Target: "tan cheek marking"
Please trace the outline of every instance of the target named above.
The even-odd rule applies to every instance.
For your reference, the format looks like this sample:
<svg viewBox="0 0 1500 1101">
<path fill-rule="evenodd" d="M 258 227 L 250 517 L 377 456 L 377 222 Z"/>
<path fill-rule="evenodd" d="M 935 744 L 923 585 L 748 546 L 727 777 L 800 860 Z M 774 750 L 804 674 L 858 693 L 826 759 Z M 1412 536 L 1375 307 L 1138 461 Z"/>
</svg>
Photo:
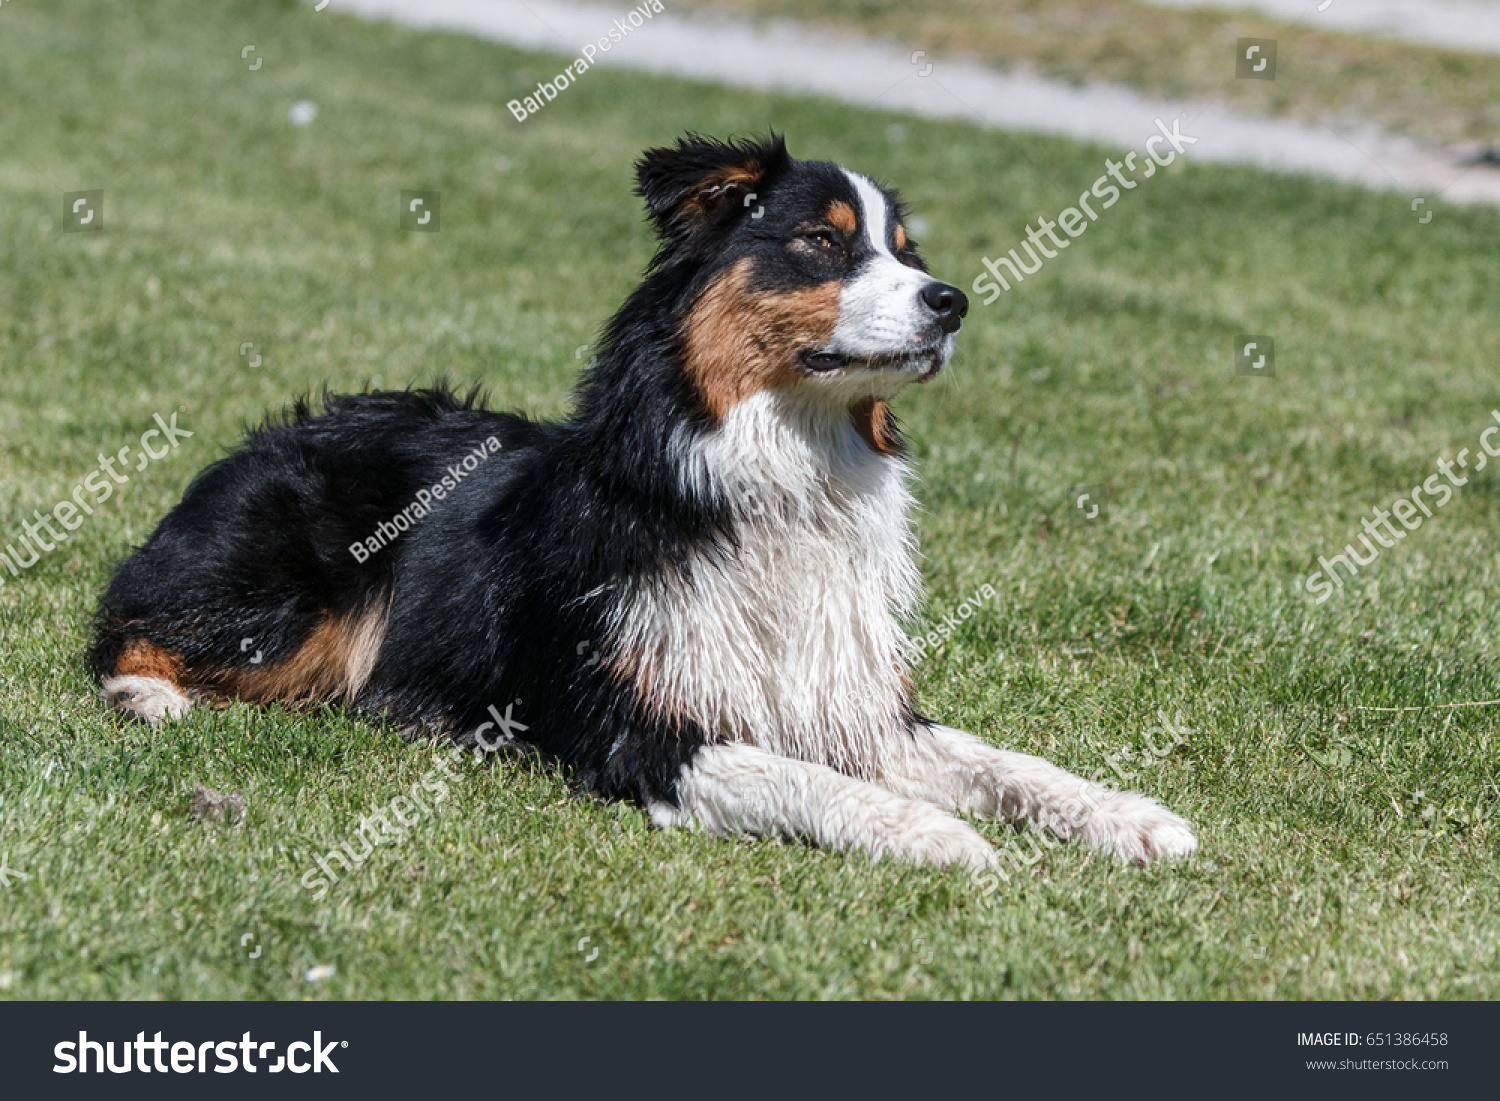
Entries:
<svg viewBox="0 0 1500 1101">
<path fill-rule="evenodd" d="M 905 248 L 907 244 L 907 238 L 904 226 L 898 223 L 894 228 L 893 234 L 897 252 Z"/>
<path fill-rule="evenodd" d="M 200 686 L 221 694 L 235 695 L 250 702 L 354 699 L 367 682 L 384 639 L 386 624 L 386 607 L 382 604 L 368 611 L 325 620 L 293 655 L 272 665 L 210 670 L 193 669 L 188 676 Z"/>
<path fill-rule="evenodd" d="M 849 204 L 841 200 L 836 200 L 829 206 L 826 216 L 829 223 L 846 234 L 852 234 L 856 231 L 858 223 L 855 211 Z"/>
<path fill-rule="evenodd" d="M 802 290 L 783 292 L 754 292 L 747 289 L 753 263 L 747 258 L 736 263 L 726 274 L 700 294 L 683 321 L 682 332 L 686 372 L 716 422 L 737 403 L 762 390 L 795 385 L 801 378 L 795 361 L 803 349 L 828 343 L 837 324 L 841 286 L 837 280 Z"/>
<path fill-rule="evenodd" d="M 885 455 L 899 455 L 903 449 L 890 417 L 887 401 L 873 398 L 865 398 L 850 407 L 850 416 L 855 429 L 873 451 Z"/>
</svg>

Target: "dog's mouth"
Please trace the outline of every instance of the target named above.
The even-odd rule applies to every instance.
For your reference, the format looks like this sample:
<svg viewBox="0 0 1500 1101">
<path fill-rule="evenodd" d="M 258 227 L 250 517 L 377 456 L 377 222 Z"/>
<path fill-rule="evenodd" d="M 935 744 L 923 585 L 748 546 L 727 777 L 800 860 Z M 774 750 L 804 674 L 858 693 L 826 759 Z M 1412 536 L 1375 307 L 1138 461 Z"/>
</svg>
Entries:
<svg viewBox="0 0 1500 1101">
<path fill-rule="evenodd" d="M 845 369 L 855 369 L 876 371 L 889 370 L 916 374 L 918 382 L 925 382 L 941 371 L 945 360 L 939 347 L 927 347 L 907 352 L 860 356 L 814 349 L 805 350 L 801 356 L 801 366 L 813 373 L 822 374 Z"/>
</svg>

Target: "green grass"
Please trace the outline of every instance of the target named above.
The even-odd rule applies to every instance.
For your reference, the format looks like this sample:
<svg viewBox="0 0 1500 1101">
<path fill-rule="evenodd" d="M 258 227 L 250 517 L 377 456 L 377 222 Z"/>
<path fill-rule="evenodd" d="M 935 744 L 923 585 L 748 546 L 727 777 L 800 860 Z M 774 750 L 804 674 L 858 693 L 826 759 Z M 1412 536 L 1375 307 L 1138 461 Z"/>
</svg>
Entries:
<svg viewBox="0 0 1500 1101">
<path fill-rule="evenodd" d="M 914 3 L 909 0 L 679 0 L 675 8 L 765 19 L 799 18 L 892 40 L 908 50 L 922 48 L 928 57 L 966 56 L 1003 69 L 1020 67 L 1074 83 L 1108 81 L 1174 100 L 1186 97 L 1223 104 L 1237 113 L 1292 116 L 1306 122 L 1330 124 L 1351 135 L 1373 122 L 1433 145 L 1467 142 L 1493 145 L 1500 137 L 1500 72 L 1492 56 L 1327 30 L 1315 10 L 1289 22 L 1227 3 L 1212 8 L 1184 9 L 1154 5 L 1147 0 L 964 0 L 960 3 Z M 1272 39 L 1278 44 L 1276 80 L 1235 80 L 1234 59 L 1240 38 Z"/>
<path fill-rule="evenodd" d="M 928 712 L 1085 773 L 1180 712 L 1186 742 L 1132 781 L 1195 821 L 1204 847 L 1192 862 L 1153 870 L 1118 868 L 1066 846 L 987 895 L 961 874 L 883 865 L 794 845 L 651 831 L 640 811 L 571 797 L 564 778 L 519 760 L 464 761 L 451 806 L 317 901 L 298 882 L 313 860 L 431 768 L 438 750 L 330 712 L 212 709 L 156 731 L 122 725 L 101 711 L 81 658 L 97 593 L 115 564 L 246 425 L 307 388 L 482 381 L 495 405 L 558 417 L 591 336 L 637 278 L 651 247 L 629 180 L 632 157 L 690 127 L 719 135 L 777 125 L 800 155 L 832 158 L 899 184 L 928 223 L 922 244 L 934 269 L 965 286 L 1041 212 L 1053 216 L 1099 174 L 1106 149 L 595 69 L 524 125 L 504 105 L 562 63 L 449 36 L 412 34 L 294 5 L 66 2 L 0 8 L 0 541 L 171 410 L 195 435 L 95 511 L 66 544 L 0 590 L 0 859 L 31 877 L 0 890 L 0 997 L 221 998 L 767 997 L 1478 998 L 1499 995 L 1496 708 L 1390 713 L 1354 710 L 1496 698 L 1499 470 L 1477 474 L 1449 505 L 1321 607 L 1297 588 L 1317 559 L 1353 538 L 1368 507 L 1387 506 L 1477 438 L 1500 401 L 1500 214 L 1441 205 L 1423 226 L 1401 196 L 1181 162 L 1129 194 L 1041 274 L 970 316 L 951 372 L 898 402 L 923 472 L 921 531 L 934 621 L 985 582 L 998 592 L 918 674 Z M 202 826 L 188 815 L 195 782 L 246 796 L 245 827 Z M 60 233 L 63 191 L 105 188 L 105 234 Z M 1235 378 L 1229 354 L 1238 333 L 1276 337 L 1276 379 Z M 441 189 L 442 233 L 399 231 L 398 189 Z M 1108 523 L 1070 520 L 1070 487 L 1108 485 Z M 304 97 L 320 107 L 312 127 L 291 127 L 287 109 Z M 248 42 L 267 60 L 253 73 L 238 55 Z M 300 976 L 318 963 L 338 971 L 315 985 Z"/>
</svg>

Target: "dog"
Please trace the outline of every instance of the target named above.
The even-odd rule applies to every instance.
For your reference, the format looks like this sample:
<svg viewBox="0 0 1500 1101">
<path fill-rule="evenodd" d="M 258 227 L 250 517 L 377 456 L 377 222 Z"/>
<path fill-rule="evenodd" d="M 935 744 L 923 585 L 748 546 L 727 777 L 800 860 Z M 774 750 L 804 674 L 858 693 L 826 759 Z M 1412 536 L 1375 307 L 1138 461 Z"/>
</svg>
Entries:
<svg viewBox="0 0 1500 1101">
<path fill-rule="evenodd" d="M 1122 860 L 1144 864 L 1193 853 L 1197 843 L 1188 823 L 1146 796 L 1111 790 L 922 716 L 914 697 L 903 627 L 920 602 L 908 459 L 889 402 L 909 384 L 930 381 L 949 363 L 968 303 L 963 292 L 928 275 L 899 198 L 871 179 L 828 162 L 795 160 L 777 134 L 725 142 L 694 135 L 642 154 L 635 172 L 660 244 L 640 284 L 606 326 L 567 423 L 544 424 L 484 409 L 475 396 L 438 388 L 323 397 L 321 412 L 301 402 L 199 475 L 145 544 L 118 569 L 101 601 L 90 659 L 107 704 L 150 723 L 179 719 L 197 702 L 330 703 L 468 746 L 527 749 L 565 768 L 584 791 L 641 805 L 655 825 L 803 839 L 828 848 L 924 865 L 997 868 L 995 850 L 958 812 L 1044 826 Z"/>
</svg>

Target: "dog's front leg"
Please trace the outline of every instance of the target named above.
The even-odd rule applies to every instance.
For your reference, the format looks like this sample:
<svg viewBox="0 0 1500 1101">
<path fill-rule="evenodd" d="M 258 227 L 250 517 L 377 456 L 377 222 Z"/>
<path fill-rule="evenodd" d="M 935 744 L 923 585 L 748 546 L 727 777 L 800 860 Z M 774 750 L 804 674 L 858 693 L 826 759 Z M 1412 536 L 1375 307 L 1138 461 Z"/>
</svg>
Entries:
<svg viewBox="0 0 1500 1101">
<path fill-rule="evenodd" d="M 702 748 L 678 776 L 676 807 L 659 802 L 650 806 L 652 821 L 659 826 L 696 825 L 718 834 L 743 833 L 802 837 L 833 850 L 861 850 L 876 860 L 887 856 L 909 863 L 964 866 L 977 870 L 996 866 L 993 848 L 972 827 L 923 800 L 904 798 L 876 784 L 852 778 L 827 767 L 780 756 L 746 745 L 713 745 Z"/>
<path fill-rule="evenodd" d="M 880 783 L 898 794 L 979 815 L 1029 821 L 1062 837 L 1078 837 L 1086 844 L 1124 861 L 1144 864 L 1190 855 L 1198 846 L 1188 822 L 1151 799 L 1138 793 L 1115 791 L 1085 780 L 1034 756 L 996 749 L 963 731 L 942 725 L 922 725 L 889 743 L 881 763 Z"/>
</svg>

